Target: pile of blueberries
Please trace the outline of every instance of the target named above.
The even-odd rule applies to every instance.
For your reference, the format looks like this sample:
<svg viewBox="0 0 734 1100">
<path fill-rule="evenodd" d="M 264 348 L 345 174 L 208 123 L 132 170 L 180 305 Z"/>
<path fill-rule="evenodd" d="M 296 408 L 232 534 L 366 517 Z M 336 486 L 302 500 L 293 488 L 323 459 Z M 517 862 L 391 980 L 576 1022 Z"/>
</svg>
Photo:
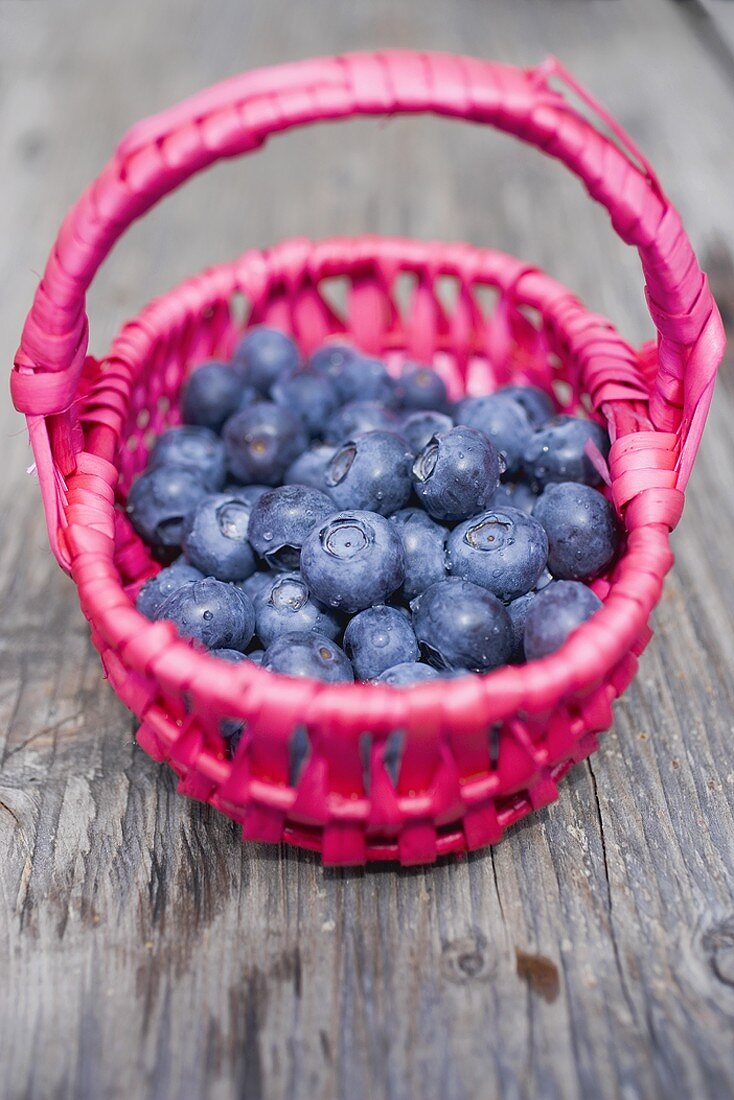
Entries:
<svg viewBox="0 0 734 1100">
<path fill-rule="evenodd" d="M 549 654 L 602 605 L 587 583 L 607 570 L 619 549 L 620 531 L 613 507 L 597 488 L 610 441 L 601 427 L 588 419 L 556 414 L 550 396 L 533 386 L 505 386 L 491 394 L 449 402 L 443 380 L 429 367 L 407 363 L 396 380 L 379 361 L 341 343 L 326 343 L 303 365 L 295 343 L 281 332 L 260 325 L 247 331 L 230 363 L 206 362 L 189 375 L 181 395 L 182 426 L 169 429 L 155 441 L 146 469 L 130 488 L 127 507 L 131 524 L 165 566 L 141 588 L 136 607 L 151 620 L 171 620 L 179 632 L 226 661 L 252 661 L 278 673 L 333 682 L 373 681 L 401 687 L 445 676 L 485 671 Z"/>
</svg>

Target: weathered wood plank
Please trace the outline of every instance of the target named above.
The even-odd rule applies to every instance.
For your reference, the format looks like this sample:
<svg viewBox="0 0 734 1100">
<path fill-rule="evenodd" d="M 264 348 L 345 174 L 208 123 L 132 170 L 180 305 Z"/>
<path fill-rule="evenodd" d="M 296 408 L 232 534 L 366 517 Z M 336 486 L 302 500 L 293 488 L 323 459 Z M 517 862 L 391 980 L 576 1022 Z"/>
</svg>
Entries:
<svg viewBox="0 0 734 1100">
<path fill-rule="evenodd" d="M 441 1097 L 727 1096 L 734 1090 L 734 755 L 732 751 L 734 589 L 731 582 L 734 385 L 727 365 L 676 543 L 678 563 L 657 617 L 657 635 L 598 755 L 565 782 L 558 803 L 519 826 L 496 850 L 426 870 L 323 871 L 308 854 L 243 846 L 232 823 L 177 796 L 172 778 L 134 748 L 131 720 L 101 678 L 75 598 L 47 552 L 39 502 L 23 472 L 28 461 L 19 420 L 3 405 L 5 477 L 0 484 L 0 967 L 0 1058 L 8 1096 Z M 24 309 L 62 213 L 130 122 L 225 74 L 278 59 L 386 43 L 463 50 L 530 64 L 552 49 L 613 109 L 644 146 L 676 200 L 699 248 L 712 249 L 717 283 L 734 316 L 728 252 L 734 233 L 730 196 L 734 96 L 705 44 L 667 0 L 476 5 L 412 0 L 310 5 L 307 17 L 282 0 L 202 9 L 189 1 L 99 8 L 84 0 L 59 9 L 40 3 L 0 5 L 4 60 L 0 76 L 0 208 L 9 214 L 0 245 L 0 345 L 8 363 Z M 258 157 L 218 168 L 177 195 L 120 243 L 90 296 L 94 348 L 101 349 L 119 322 L 150 296 L 206 263 L 288 235 L 373 230 L 495 243 L 548 267 L 637 339 L 648 334 L 637 261 L 613 239 L 605 218 L 555 166 L 502 138 L 446 122 L 400 120 L 321 128 L 276 142 Z"/>
</svg>

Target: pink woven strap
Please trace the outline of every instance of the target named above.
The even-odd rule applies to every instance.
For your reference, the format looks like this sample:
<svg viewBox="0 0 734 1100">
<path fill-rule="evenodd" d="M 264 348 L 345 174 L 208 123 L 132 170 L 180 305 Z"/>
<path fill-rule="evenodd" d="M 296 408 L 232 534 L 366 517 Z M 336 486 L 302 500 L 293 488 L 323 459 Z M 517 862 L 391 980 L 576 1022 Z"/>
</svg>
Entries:
<svg viewBox="0 0 734 1100">
<path fill-rule="evenodd" d="M 723 332 L 718 312 L 678 216 L 646 161 L 623 131 L 553 58 L 531 71 L 459 56 L 409 51 L 388 51 L 306 61 L 242 74 L 209 89 L 132 128 L 113 157 L 67 215 L 51 253 L 24 328 L 11 382 L 15 405 L 28 416 L 52 544 L 63 564 L 66 557 L 56 538 L 63 508 L 63 476 L 72 471 L 80 440 L 74 437 L 69 411 L 75 399 L 89 339 L 84 297 L 93 277 L 120 234 L 160 198 L 216 160 L 257 149 L 271 134 L 316 121 L 359 115 L 430 112 L 494 125 L 519 137 L 562 161 L 583 180 L 591 196 L 608 208 L 617 234 L 640 250 L 649 308 L 658 332 L 659 368 L 650 404 L 652 420 L 661 430 L 678 432 L 681 444 L 677 484 L 684 487 L 703 427 L 723 346 Z M 564 87 L 581 97 L 598 119 L 599 126 L 579 112 L 564 93 Z"/>
</svg>

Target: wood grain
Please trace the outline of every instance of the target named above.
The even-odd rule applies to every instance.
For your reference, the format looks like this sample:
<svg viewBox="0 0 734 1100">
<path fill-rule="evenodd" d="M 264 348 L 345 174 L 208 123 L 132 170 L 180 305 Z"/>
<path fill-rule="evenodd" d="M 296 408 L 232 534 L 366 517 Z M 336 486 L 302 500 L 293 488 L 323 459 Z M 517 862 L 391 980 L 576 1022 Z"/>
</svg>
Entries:
<svg viewBox="0 0 734 1100">
<path fill-rule="evenodd" d="M 730 575 L 734 532 L 734 381 L 726 364 L 676 543 L 678 563 L 657 614 L 655 639 L 599 753 L 564 782 L 558 803 L 523 823 L 495 850 L 421 870 L 324 871 L 309 854 L 242 845 L 231 822 L 178 796 L 171 776 L 134 748 L 132 721 L 104 682 L 71 586 L 50 558 L 21 421 L 2 400 L 4 478 L 0 484 L 0 1043 L 4 1096 L 15 1098 L 213 1097 L 436 1098 L 726 1097 L 734 1094 L 734 590 Z M 174 3 L 105 5 L 79 0 L 59 4 L 0 2 L 0 207 L 6 216 L 0 237 L 0 345 L 8 364 L 33 287 L 65 208 L 97 170 L 127 124 L 241 67 L 312 54 L 392 44 L 461 50 L 528 64 L 553 51 L 622 119 L 654 162 L 709 264 L 726 314 L 734 318 L 733 88 L 720 57 L 679 5 L 663 0 L 456 1 L 418 0 Z M 260 156 L 216 168 L 171 199 L 122 240 L 89 297 L 94 349 L 101 350 L 118 324 L 149 297 L 205 264 L 292 234 L 373 230 L 496 244 L 545 266 L 638 340 L 649 334 L 638 266 L 570 176 L 508 139 L 450 122 L 419 119 L 323 126 L 273 143 Z"/>
</svg>

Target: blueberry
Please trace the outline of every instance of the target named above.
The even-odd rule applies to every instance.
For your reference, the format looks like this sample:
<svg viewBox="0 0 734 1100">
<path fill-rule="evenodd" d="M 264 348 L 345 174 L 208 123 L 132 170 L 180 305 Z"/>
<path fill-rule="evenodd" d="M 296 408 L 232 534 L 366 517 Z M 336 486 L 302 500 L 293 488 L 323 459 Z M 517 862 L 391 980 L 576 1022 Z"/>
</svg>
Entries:
<svg viewBox="0 0 734 1100">
<path fill-rule="evenodd" d="M 223 433 L 229 468 L 232 474 L 242 482 L 275 485 L 281 482 L 286 469 L 307 446 L 307 438 L 301 422 L 291 411 L 273 403 L 263 401 L 237 413 L 226 422 Z"/>
<path fill-rule="evenodd" d="M 538 428 L 554 415 L 555 411 L 553 400 L 543 389 L 530 385 L 507 385 L 500 388 L 497 392 L 502 395 L 510 397 L 522 406 L 533 428 Z"/>
<path fill-rule="evenodd" d="M 548 484 L 538 500 L 534 515 L 546 530 L 549 546 L 549 568 L 556 578 L 571 580 L 585 580 L 592 579 L 605 571 L 614 559 L 620 543 L 620 529 L 614 509 L 610 502 L 596 490 L 586 485 L 572 482 Z"/>
<path fill-rule="evenodd" d="M 230 364 L 214 361 L 210 361 L 199 366 L 189 375 L 183 385 L 181 393 L 181 410 L 184 423 L 207 427 L 215 432 L 219 432 L 224 422 L 238 409 L 243 385 L 242 377 Z"/>
<path fill-rule="evenodd" d="M 278 330 L 263 325 L 254 327 L 247 332 L 237 346 L 234 356 L 234 361 L 237 366 L 243 369 L 248 382 L 263 395 L 267 395 L 275 382 L 295 372 L 300 362 L 300 356 L 294 341 Z"/>
<path fill-rule="evenodd" d="M 290 409 L 300 418 L 310 436 L 321 435 L 327 423 L 339 407 L 340 401 L 335 385 L 326 375 L 307 369 L 290 376 L 279 380 L 272 386 L 271 393 L 274 402 Z"/>
<path fill-rule="evenodd" d="M 312 631 L 334 640 L 339 636 L 341 629 L 340 624 L 334 612 L 324 607 L 312 598 L 308 586 L 299 573 L 293 572 L 271 576 L 271 583 L 262 590 L 255 600 L 256 632 L 263 645 L 267 647 L 278 637 L 287 633 Z"/>
<path fill-rule="evenodd" d="M 401 591 L 403 598 L 409 602 L 432 584 L 446 578 L 446 542 L 447 530 L 431 519 L 421 508 L 404 508 L 390 517 L 391 522 L 396 526 L 401 538 L 405 554 L 405 577 Z"/>
<path fill-rule="evenodd" d="M 319 489 L 328 493 L 324 480 L 326 468 L 334 453 L 335 449 L 334 445 L 315 443 L 307 450 L 302 453 L 289 467 L 284 476 L 284 484 L 300 484 Z"/>
<path fill-rule="evenodd" d="M 385 601 L 404 582 L 405 558 L 401 540 L 393 524 L 378 514 L 362 511 L 351 511 L 336 514 L 310 532 L 304 543 L 301 556 L 301 571 L 315 597 L 324 604 L 350 612 L 355 612 Z"/>
<path fill-rule="evenodd" d="M 343 444 L 336 450 L 325 472 L 325 487 L 339 509 L 359 509 L 387 515 L 404 506 L 410 497 L 412 488 L 411 473 L 412 454 L 401 437 L 391 432 L 373 431 L 358 435 Z"/>
<path fill-rule="evenodd" d="M 249 659 L 242 651 L 229 648 L 216 648 L 209 651 L 211 656 L 224 660 L 231 663 L 237 663 L 245 661 Z"/>
<path fill-rule="evenodd" d="M 532 489 L 526 482 L 501 482 L 492 499 L 492 508 L 512 507 L 532 515 L 537 496 Z"/>
<path fill-rule="evenodd" d="M 243 580 L 256 570 L 256 560 L 248 538 L 248 528 L 251 512 L 250 506 L 237 498 L 221 494 L 212 494 L 202 499 L 187 517 L 183 527 L 183 550 L 188 561 L 205 574 L 223 581 Z"/>
<path fill-rule="evenodd" d="M 553 582 L 536 595 L 527 613 L 524 636 L 524 647 L 526 658 L 533 661 L 556 651 L 579 626 L 601 608 L 601 602 L 594 592 L 581 582 L 561 580 Z"/>
<path fill-rule="evenodd" d="M 305 538 L 313 528 L 336 510 L 334 503 L 326 494 L 304 485 L 288 485 L 277 487 L 262 495 L 253 508 L 249 528 L 250 544 L 272 569 L 290 571 L 299 568 L 301 548 Z"/>
<path fill-rule="evenodd" d="M 400 430 L 414 454 L 419 453 L 430 441 L 434 435 L 450 431 L 454 424 L 450 416 L 445 413 L 431 410 L 425 411 L 413 411 L 403 418 L 400 426 Z"/>
<path fill-rule="evenodd" d="M 209 649 L 227 648 L 244 650 L 254 634 L 255 616 L 252 602 L 246 594 L 233 585 L 209 577 L 188 584 L 169 595 L 157 611 L 155 619 L 172 621 L 182 636 L 194 639 Z"/>
<path fill-rule="evenodd" d="M 396 381 L 391 377 L 382 361 L 355 353 L 345 361 L 338 373 L 333 377 L 340 399 L 344 403 L 356 401 L 373 401 L 389 406 L 396 406 L 398 402 L 398 390 Z"/>
<path fill-rule="evenodd" d="M 526 444 L 523 456 L 523 463 L 527 474 L 531 480 L 541 487 L 553 482 L 575 482 L 596 485 L 602 481 L 601 477 L 585 452 L 586 442 L 591 441 L 605 458 L 609 451 L 609 437 L 601 426 L 592 421 L 560 414 L 548 421 L 544 427 L 534 433 Z"/>
<path fill-rule="evenodd" d="M 411 603 L 414 629 L 419 642 L 429 655 L 432 663 L 447 668 L 487 671 L 506 663 L 512 654 L 513 644 L 512 624 L 507 610 L 495 596 L 484 588 L 457 577 L 450 577 L 431 586 Z"/>
<path fill-rule="evenodd" d="M 189 468 L 170 465 L 165 465 L 147 471 L 140 475 L 130 488 L 127 503 L 127 513 L 134 528 L 147 544 L 154 547 L 180 547 L 184 518 L 207 493 L 198 475 Z"/>
<path fill-rule="evenodd" d="M 262 665 L 265 652 L 263 649 L 257 649 L 255 650 L 251 650 L 247 655 L 247 659 L 252 663 L 260 666 Z"/>
<path fill-rule="evenodd" d="M 351 619 L 344 634 L 343 646 L 352 663 L 355 674 L 361 680 L 374 679 L 393 666 L 419 660 L 419 650 L 414 631 L 408 618 L 397 609 L 383 605 L 377 605 L 360 612 Z"/>
<path fill-rule="evenodd" d="M 156 575 L 148 579 L 140 590 L 136 602 L 136 609 L 149 619 L 155 619 L 157 610 L 168 595 L 194 580 L 203 579 L 203 574 L 197 569 L 186 562 L 183 558 L 179 558 L 169 566 L 160 570 Z"/>
<path fill-rule="evenodd" d="M 233 497 L 247 505 L 251 511 L 255 503 L 263 494 L 271 489 L 271 486 L 265 485 L 248 485 L 244 486 L 234 482 L 230 482 L 225 485 L 222 491 L 228 495 Z"/>
<path fill-rule="evenodd" d="M 377 402 L 364 400 L 347 404 L 337 411 L 327 424 L 324 433 L 324 439 L 326 443 L 338 444 L 358 434 L 375 430 L 400 431 L 400 419 L 392 410 Z"/>
<path fill-rule="evenodd" d="M 247 594 L 250 599 L 255 603 L 259 595 L 272 585 L 274 578 L 272 573 L 263 571 L 258 571 L 237 584 L 240 589 Z"/>
<path fill-rule="evenodd" d="M 297 632 L 282 635 L 274 640 L 267 648 L 263 657 L 262 666 L 271 671 L 293 677 L 308 677 L 331 683 L 352 683 L 354 678 L 351 665 L 347 657 L 334 641 L 320 634 L 309 632 Z"/>
<path fill-rule="evenodd" d="M 548 557 L 548 540 L 543 526 L 534 518 L 516 509 L 490 509 L 458 525 L 449 535 L 447 542 L 447 561 L 449 573 L 485 587 L 505 603 L 529 591 L 534 587 L 544 568 Z"/>
<path fill-rule="evenodd" d="M 258 390 L 252 385 L 243 382 L 237 406 L 233 412 L 241 411 L 247 409 L 252 405 L 262 400 L 262 396 Z M 242 373 L 244 378 L 244 371 Z"/>
<path fill-rule="evenodd" d="M 158 438 L 151 452 L 148 462 L 149 469 L 164 465 L 175 465 L 192 469 L 197 472 L 201 481 L 210 492 L 220 490 L 226 478 L 226 456 L 223 442 L 210 429 L 197 425 L 188 425 L 169 429 Z"/>
<path fill-rule="evenodd" d="M 327 377 L 333 382 L 341 374 L 346 364 L 357 356 L 357 352 L 350 346 L 335 342 L 324 345 L 312 354 L 309 360 L 308 366 L 312 370 Z"/>
<path fill-rule="evenodd" d="M 386 684 L 396 688 L 406 687 L 440 678 L 440 673 L 434 668 L 426 664 L 417 662 L 406 662 L 394 666 L 386 670 L 376 678 L 375 682 Z"/>
<path fill-rule="evenodd" d="M 441 377 L 428 366 L 411 363 L 406 363 L 403 368 L 399 385 L 399 393 L 402 407 L 406 409 L 444 411 L 448 402 L 446 386 Z"/>
<path fill-rule="evenodd" d="M 532 427 L 524 408 L 513 398 L 501 392 L 478 397 L 468 397 L 461 401 L 455 410 L 454 417 L 457 424 L 464 424 L 484 432 L 492 441 L 504 459 L 506 471 L 511 474 L 520 469 L 524 450 L 532 434 Z"/>
<path fill-rule="evenodd" d="M 529 607 L 537 594 L 534 590 L 520 596 L 508 604 L 507 608 L 513 628 L 513 649 L 511 660 L 516 663 L 524 660 L 524 649 L 523 642 L 525 626 Z"/>
<path fill-rule="evenodd" d="M 416 458 L 413 467 L 413 482 L 416 493 L 428 513 L 436 519 L 448 521 L 462 520 L 488 507 L 499 482 L 500 464 L 498 453 L 491 441 L 481 432 L 469 427 L 461 426 L 435 436 Z"/>
</svg>

